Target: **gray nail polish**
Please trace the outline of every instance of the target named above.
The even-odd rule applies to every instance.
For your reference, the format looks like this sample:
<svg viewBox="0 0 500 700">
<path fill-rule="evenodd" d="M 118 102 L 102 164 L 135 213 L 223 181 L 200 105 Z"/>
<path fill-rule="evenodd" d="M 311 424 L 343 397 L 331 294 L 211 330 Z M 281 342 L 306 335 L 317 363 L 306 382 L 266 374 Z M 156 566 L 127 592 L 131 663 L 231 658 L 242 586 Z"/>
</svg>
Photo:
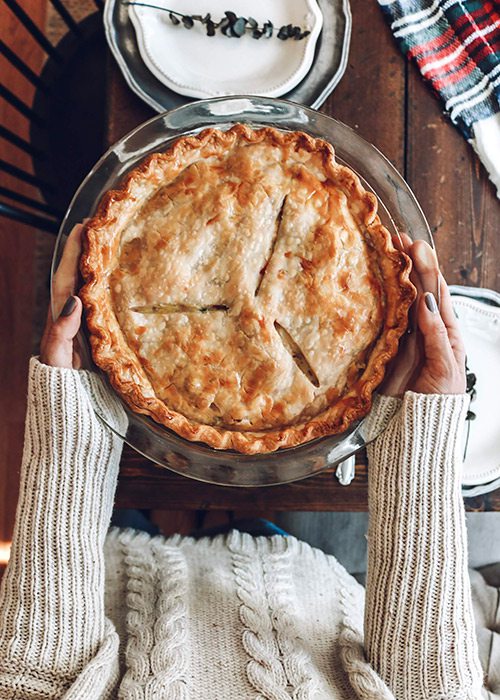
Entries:
<svg viewBox="0 0 500 700">
<path fill-rule="evenodd" d="M 426 305 L 430 312 L 435 313 L 439 312 L 438 311 L 438 307 L 434 296 L 431 292 L 429 292 L 425 294 L 425 301 Z"/>
<path fill-rule="evenodd" d="M 76 300 L 74 296 L 70 296 L 65 303 L 61 311 L 60 316 L 61 317 L 66 317 L 70 315 L 72 313 L 76 306 Z"/>
</svg>

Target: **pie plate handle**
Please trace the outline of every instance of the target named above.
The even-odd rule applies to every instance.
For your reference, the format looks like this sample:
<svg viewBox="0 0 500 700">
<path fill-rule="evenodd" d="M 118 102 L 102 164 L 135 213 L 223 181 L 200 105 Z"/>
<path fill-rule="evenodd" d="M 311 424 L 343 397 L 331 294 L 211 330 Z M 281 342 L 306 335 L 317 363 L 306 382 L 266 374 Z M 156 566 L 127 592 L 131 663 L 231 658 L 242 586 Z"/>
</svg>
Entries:
<svg viewBox="0 0 500 700">
<path fill-rule="evenodd" d="M 355 454 L 361 449 L 374 440 L 382 431 L 380 423 L 376 421 L 376 416 L 370 414 L 359 422 L 352 432 L 342 442 L 342 454 L 339 454 L 337 446 L 332 448 L 327 456 L 327 460 L 332 466 L 336 466 L 335 474 L 341 484 L 345 486 L 349 485 L 355 477 Z M 346 453 L 350 456 L 345 457 Z"/>
<path fill-rule="evenodd" d="M 337 478 L 341 485 L 348 486 L 352 482 L 355 477 L 355 455 L 351 455 L 351 456 L 339 463 L 335 473 Z"/>
</svg>

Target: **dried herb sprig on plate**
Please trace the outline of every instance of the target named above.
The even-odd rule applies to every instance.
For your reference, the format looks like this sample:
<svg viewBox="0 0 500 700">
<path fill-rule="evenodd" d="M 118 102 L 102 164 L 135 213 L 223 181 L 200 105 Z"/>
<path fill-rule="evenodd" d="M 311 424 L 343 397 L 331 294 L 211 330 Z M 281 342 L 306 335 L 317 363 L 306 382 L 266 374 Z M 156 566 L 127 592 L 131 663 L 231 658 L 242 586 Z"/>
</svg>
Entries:
<svg viewBox="0 0 500 700">
<path fill-rule="evenodd" d="M 171 23 L 175 26 L 182 26 L 187 29 L 192 29 L 196 22 L 205 27 L 207 36 L 214 36 L 218 30 L 227 37 L 239 38 L 248 33 L 255 39 L 276 37 L 281 40 L 293 39 L 299 41 L 311 34 L 310 30 L 290 24 L 281 26 L 275 33 L 275 27 L 269 19 L 261 25 L 252 17 L 245 18 L 231 11 L 225 11 L 225 16 L 218 21 L 212 19 L 210 12 L 205 15 L 189 15 L 160 6 L 148 3 L 132 1 L 125 1 L 121 4 L 128 6 L 134 6 L 147 7 L 158 10 L 168 12 Z"/>
<path fill-rule="evenodd" d="M 466 378 L 466 393 L 469 395 L 471 404 L 475 400 L 477 393 L 476 386 L 477 378 L 475 374 L 469 370 L 467 357 L 465 364 Z M 471 422 L 476 419 L 476 413 L 469 409 L 466 415 L 466 431 L 463 460 L 465 460 L 469 441 Z"/>
<path fill-rule="evenodd" d="M 466 361 L 466 392 L 470 397 L 471 404 L 475 400 L 477 393 L 476 386 L 477 378 L 474 373 L 470 372 L 469 368 L 467 364 L 467 358 Z M 476 414 L 472 411 L 468 409 L 466 420 L 473 420 L 476 418 Z"/>
</svg>

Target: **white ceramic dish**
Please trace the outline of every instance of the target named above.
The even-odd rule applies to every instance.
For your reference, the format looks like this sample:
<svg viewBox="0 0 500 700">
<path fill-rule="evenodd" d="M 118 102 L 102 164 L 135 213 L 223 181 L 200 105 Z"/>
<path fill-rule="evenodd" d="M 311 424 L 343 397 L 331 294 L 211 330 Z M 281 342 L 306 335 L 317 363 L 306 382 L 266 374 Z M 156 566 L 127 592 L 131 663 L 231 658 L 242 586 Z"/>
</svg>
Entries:
<svg viewBox="0 0 500 700">
<path fill-rule="evenodd" d="M 188 7 L 185 0 L 151 1 L 151 4 L 167 7 L 173 11 L 194 13 L 204 16 L 209 12 L 218 21 L 229 7 L 239 16 L 254 17 L 261 27 L 268 19 L 274 24 L 274 35 L 270 38 L 253 39 L 249 33 L 239 38 L 230 38 L 217 31 L 214 37 L 208 37 L 203 26 L 197 22 L 189 31 L 181 25 L 173 26 L 168 12 L 140 5 L 129 5 L 129 16 L 135 29 L 140 54 L 144 63 L 161 83 L 180 94 L 197 98 L 216 97 L 242 93 L 273 97 L 281 96 L 293 88 L 305 77 L 313 62 L 315 48 L 322 26 L 322 14 L 316 0 L 232 0 L 231 4 L 223 0 L 192 0 Z M 291 24 L 312 32 L 301 40 L 281 40 L 276 37 L 279 26 Z M 140 0 L 146 4 L 151 0 Z"/>
<path fill-rule="evenodd" d="M 465 293 L 456 294 L 456 288 L 452 287 L 453 297 L 453 304 L 464 340 L 467 356 L 467 363 L 469 371 L 476 375 L 476 395 L 469 408 L 475 415 L 475 420 L 467 421 L 464 438 L 464 446 L 465 458 L 462 482 L 465 487 L 488 485 L 487 491 L 495 488 L 500 477 L 500 412 L 499 408 L 500 386 L 500 374 L 497 370 L 500 366 L 500 306 L 495 304 L 495 298 L 489 290 L 487 301 L 480 297 L 481 290 L 469 290 Z M 500 302 L 500 295 L 495 296 Z"/>
<path fill-rule="evenodd" d="M 283 96 L 288 100 L 317 109 L 321 106 L 337 85 L 345 72 L 347 65 L 351 31 L 351 14 L 348 0 L 317 0 L 323 16 L 323 27 L 315 47 L 313 64 L 306 76 L 292 89 Z M 195 99 L 180 94 L 166 86 L 157 79 L 145 64 L 140 54 L 135 31 L 129 15 L 129 7 L 118 0 L 106 0 L 103 16 L 104 30 L 109 47 L 128 86 L 136 94 L 148 105 L 157 112 L 170 111 Z"/>
</svg>

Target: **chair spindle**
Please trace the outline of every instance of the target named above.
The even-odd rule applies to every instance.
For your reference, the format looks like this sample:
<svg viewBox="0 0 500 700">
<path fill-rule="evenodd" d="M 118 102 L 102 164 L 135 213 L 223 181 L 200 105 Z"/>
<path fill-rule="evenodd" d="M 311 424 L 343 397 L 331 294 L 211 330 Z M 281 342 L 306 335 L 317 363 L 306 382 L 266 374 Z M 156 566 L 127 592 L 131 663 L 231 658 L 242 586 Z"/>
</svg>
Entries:
<svg viewBox="0 0 500 700">
<path fill-rule="evenodd" d="M 27 13 L 23 10 L 15 0 L 4 0 L 5 3 L 11 10 L 35 40 L 49 56 L 59 63 L 64 62 L 60 54 L 48 40 L 42 32 L 31 19 Z"/>
</svg>

